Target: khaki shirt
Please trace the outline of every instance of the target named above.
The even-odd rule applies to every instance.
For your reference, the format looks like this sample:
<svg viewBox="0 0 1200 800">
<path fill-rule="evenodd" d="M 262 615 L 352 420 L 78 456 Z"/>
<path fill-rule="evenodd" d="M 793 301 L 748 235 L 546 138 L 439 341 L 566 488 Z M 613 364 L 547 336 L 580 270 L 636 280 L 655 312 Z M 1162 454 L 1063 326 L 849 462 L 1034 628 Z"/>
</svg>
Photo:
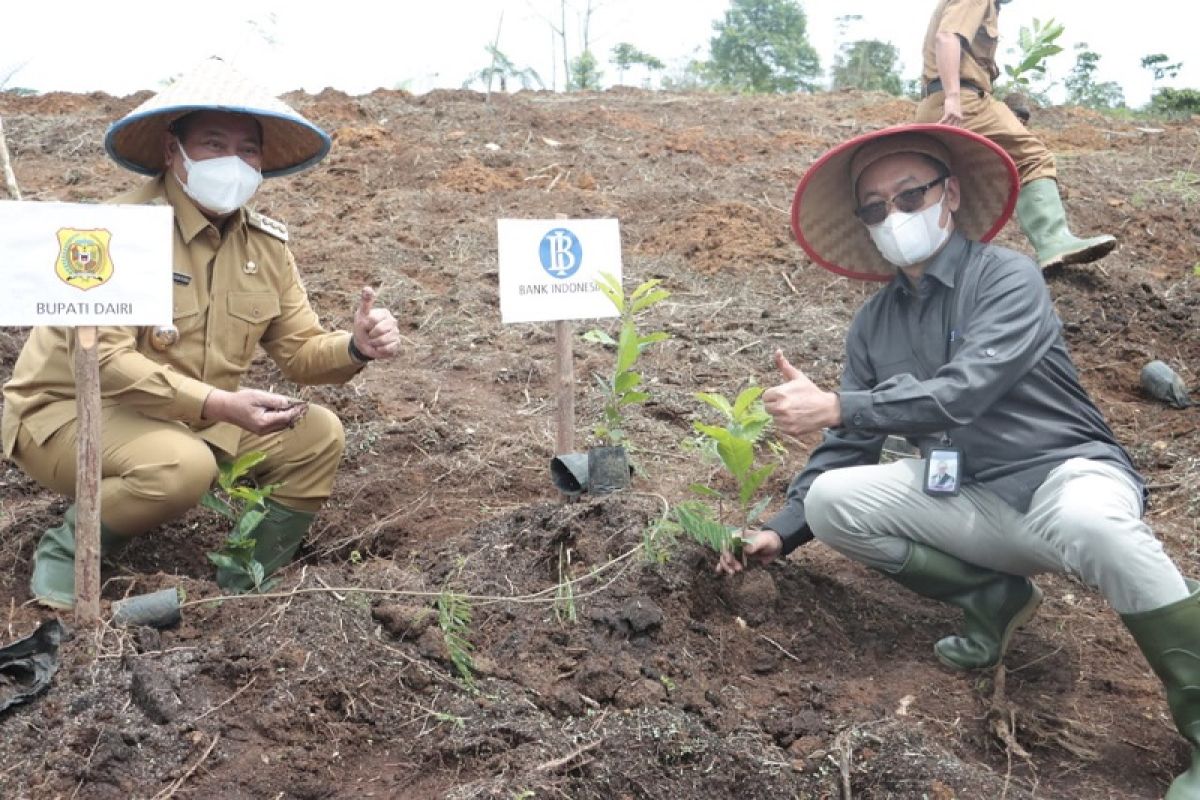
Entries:
<svg viewBox="0 0 1200 800">
<path fill-rule="evenodd" d="M 112 202 L 131 204 L 169 204 L 174 208 L 173 282 L 174 324 L 180 333 L 177 343 L 161 352 L 150 345 L 152 327 L 100 327 L 98 350 L 102 405 L 124 405 L 153 418 L 183 422 L 214 446 L 235 455 L 242 430 L 229 423 L 211 423 L 200 419 L 204 402 L 214 387 L 234 392 L 261 344 L 289 380 L 303 384 L 343 383 L 362 368 L 348 353 L 349 332 L 326 332 L 309 303 L 281 224 L 242 208 L 226 221 L 223 234 L 202 214 L 173 177 L 162 175 Z M 11 457 L 20 425 L 40 444 L 76 416 L 73 328 L 37 327 L 32 330 L 13 369 L 12 379 L 3 387 L 4 411 L 0 431 L 4 452 Z"/>
<path fill-rule="evenodd" d="M 928 27 L 923 49 L 922 85 L 926 86 L 939 77 L 936 61 L 936 37 L 939 32 L 953 33 L 959 37 L 962 44 L 962 55 L 960 65 L 960 80 L 969 81 L 990 93 L 993 80 L 1000 75 L 995 59 L 999 35 L 997 0 L 939 0 Z"/>
</svg>

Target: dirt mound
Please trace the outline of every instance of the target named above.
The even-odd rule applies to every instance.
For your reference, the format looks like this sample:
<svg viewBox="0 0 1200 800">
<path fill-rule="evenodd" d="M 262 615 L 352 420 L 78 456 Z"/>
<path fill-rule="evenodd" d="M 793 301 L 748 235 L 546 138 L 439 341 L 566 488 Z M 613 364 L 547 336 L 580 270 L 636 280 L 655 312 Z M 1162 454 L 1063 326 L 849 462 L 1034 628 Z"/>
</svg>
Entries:
<svg viewBox="0 0 1200 800">
<path fill-rule="evenodd" d="M 63 666 L 45 695 L 0 717 L 0 797 L 581 798 L 843 797 L 872 798 L 1155 798 L 1188 762 L 1154 677 L 1118 620 L 1095 594 L 1067 579 L 1046 580 L 1043 610 L 1016 638 L 1006 672 L 950 675 L 932 658 L 931 645 L 957 623 L 949 608 L 919 599 L 819 546 L 733 581 L 714 577 L 711 555 L 655 524 L 695 483 L 715 480 L 716 466 L 691 445 L 699 389 L 731 395 L 752 381 L 769 385 L 775 348 L 825 386 L 839 379 L 842 335 L 853 311 L 875 287 L 844 281 L 811 265 L 791 240 L 787 212 L 800 173 L 826 148 L 857 132 L 911 119 L 912 103 L 863 92 L 773 97 L 619 91 L 590 94 L 377 91 L 357 98 L 331 89 L 286 98 L 333 134 L 334 150 L 318 169 L 265 185 L 257 206 L 285 223 L 311 299 L 329 325 L 347 325 L 360 285 L 370 282 L 401 321 L 405 354 L 341 387 L 292 387 L 268 362 L 256 362 L 250 383 L 295 392 L 335 410 L 346 424 L 347 453 L 332 500 L 272 596 L 221 600 L 205 555 L 225 536 L 219 519 L 202 509 L 134 543 L 105 573 L 104 601 L 175 585 L 188 593 L 179 627 L 79 634 L 62 649 Z M 1130 123 L 1072 109 L 1036 109 L 1033 124 L 1055 151 L 1075 230 L 1117 233 L 1121 248 L 1101 263 L 1046 275 L 1083 380 L 1151 482 L 1151 521 L 1169 552 L 1196 575 L 1200 509 L 1200 418 L 1145 397 L 1138 383 L 1142 364 L 1163 358 L 1198 392 L 1200 295 L 1194 129 L 1186 125 Z M 496 217 L 619 217 L 628 285 L 656 276 L 672 294 L 647 323 L 672 335 L 640 364 L 652 399 L 628 421 L 637 473 L 631 491 L 564 504 L 552 488 L 554 339 L 550 325 L 499 325 L 494 224 Z M 65 96 L 0 97 L 15 172 L 28 199 L 101 201 L 141 180 L 111 165 L 100 146 L 106 126 L 146 97 Z M 30 555 L 40 531 L 57 520 L 65 505 L 6 464 L 0 479 L 0 605 L 8 609 L 5 641 L 30 632 L 45 615 L 26 603 Z M 609 370 L 612 353 L 576 337 L 577 411 L 581 447 L 601 411 L 591 374 Z M 791 445 L 769 487 L 775 509 L 816 436 Z M 0 330 L 0 377 L 8 376 L 26 332 Z M 1026 247 L 1013 225 L 999 241 Z"/>
</svg>

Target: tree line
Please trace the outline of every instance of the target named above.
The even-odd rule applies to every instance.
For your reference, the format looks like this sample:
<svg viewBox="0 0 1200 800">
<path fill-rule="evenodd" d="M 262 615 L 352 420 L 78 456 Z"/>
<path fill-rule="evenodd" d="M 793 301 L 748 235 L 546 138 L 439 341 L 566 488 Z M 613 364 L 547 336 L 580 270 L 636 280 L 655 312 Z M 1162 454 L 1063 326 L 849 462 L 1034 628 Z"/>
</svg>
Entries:
<svg viewBox="0 0 1200 800">
<path fill-rule="evenodd" d="M 897 46 L 877 39 L 851 38 L 847 33 L 862 17 L 850 14 L 837 18 L 839 43 L 826 83 L 818 54 L 809 39 L 807 17 L 800 0 L 732 0 L 721 18 L 715 21 L 706 59 L 695 59 L 670 71 L 660 59 L 629 42 L 619 42 L 606 54 L 620 85 L 630 78 L 647 88 L 674 90 L 712 90 L 748 93 L 785 93 L 852 89 L 882 92 L 897 96 L 920 97 L 919 82 L 901 78 Z M 1014 52 L 1016 61 L 994 87 L 998 96 L 1020 93 L 1038 104 L 1049 105 L 1049 93 L 1059 85 L 1048 78 L 1047 61 L 1064 50 L 1056 41 L 1064 31 L 1063 24 L 1034 18 L 1030 26 L 1022 26 Z M 548 21 L 556 43 L 555 71 L 561 58 L 565 91 L 600 90 L 605 76 L 601 60 L 590 45 L 590 22 L 599 8 L 598 0 L 588 0 L 578 16 L 582 44 L 578 52 L 569 56 L 567 26 L 569 0 L 559 0 L 558 15 Z M 1061 84 L 1067 104 L 1107 111 L 1128 111 L 1121 85 L 1098 78 L 1101 55 L 1082 42 L 1075 47 L 1075 64 Z M 1182 65 L 1161 52 L 1144 56 L 1140 64 L 1151 73 L 1155 86 L 1150 102 L 1141 111 L 1168 117 L 1200 113 L 1200 90 L 1158 86 L 1160 80 L 1176 78 Z M 486 48 L 492 62 L 467 78 L 464 87 L 547 88 L 542 76 L 529 67 L 516 64 L 500 50 L 499 28 L 495 41 Z M 559 86 L 555 75 L 549 88 Z"/>
</svg>

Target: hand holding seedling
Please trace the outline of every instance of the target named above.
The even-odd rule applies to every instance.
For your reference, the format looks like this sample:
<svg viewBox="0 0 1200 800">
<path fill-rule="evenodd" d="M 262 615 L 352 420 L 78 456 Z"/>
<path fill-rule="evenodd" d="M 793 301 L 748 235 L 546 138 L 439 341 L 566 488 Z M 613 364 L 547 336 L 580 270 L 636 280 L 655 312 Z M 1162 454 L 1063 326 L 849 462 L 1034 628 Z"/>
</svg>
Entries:
<svg viewBox="0 0 1200 800">
<path fill-rule="evenodd" d="M 840 399 L 836 393 L 822 390 L 800 371 L 790 364 L 780 349 L 775 351 L 775 364 L 786 381 L 770 389 L 763 394 L 763 406 L 772 417 L 777 430 L 795 436 L 841 424 Z"/>
<path fill-rule="evenodd" d="M 741 540 L 740 557 L 733 551 L 728 549 L 722 552 L 715 569 L 718 574 L 733 575 L 742 571 L 748 566 L 765 566 L 778 557 L 782 550 L 782 540 L 778 533 L 769 529 L 743 529 L 736 534 Z"/>
<path fill-rule="evenodd" d="M 233 392 L 215 389 L 207 396 L 202 411 L 203 419 L 231 423 L 247 431 L 260 435 L 271 433 L 295 426 L 308 410 L 307 402 L 265 391 L 244 388 Z"/>
<path fill-rule="evenodd" d="M 372 359 L 385 359 L 393 357 L 399 352 L 400 336 L 396 321 L 390 310 L 374 307 L 376 292 L 372 287 L 362 287 L 360 301 L 354 315 L 352 335 L 355 347 L 363 355 Z"/>
</svg>

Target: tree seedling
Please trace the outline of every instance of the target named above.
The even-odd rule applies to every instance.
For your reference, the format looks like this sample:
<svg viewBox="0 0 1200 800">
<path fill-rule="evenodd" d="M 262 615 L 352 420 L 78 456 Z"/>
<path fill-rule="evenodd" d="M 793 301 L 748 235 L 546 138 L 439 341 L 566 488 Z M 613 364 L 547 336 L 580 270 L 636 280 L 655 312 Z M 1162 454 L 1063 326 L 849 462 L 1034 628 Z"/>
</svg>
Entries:
<svg viewBox="0 0 1200 800">
<path fill-rule="evenodd" d="M 637 329 L 636 319 L 639 314 L 670 296 L 668 290 L 657 288 L 661 281 L 654 279 L 643 282 L 627 298 L 620 283 L 609 273 L 601 273 L 596 285 L 620 313 L 620 329 L 617 340 L 602 330 L 594 329 L 584 334 L 585 340 L 616 348 L 616 359 L 613 371 L 610 376 L 595 375 L 595 379 L 604 396 L 603 419 L 594 429 L 595 435 L 610 446 L 623 446 L 626 440 L 624 411 L 628 406 L 645 402 L 649 396 L 642 388 L 642 375 L 634 369 L 637 359 L 649 345 L 669 339 L 669 334 L 659 330 L 642 336 Z"/>
<path fill-rule="evenodd" d="M 1008 93 L 1018 91 L 1029 93 L 1034 90 L 1031 75 L 1040 80 L 1046 77 L 1046 62 L 1049 58 L 1062 52 L 1063 48 L 1055 42 L 1064 33 L 1064 26 L 1052 18 L 1043 22 L 1035 17 L 1032 28 L 1022 26 L 1018 34 L 1019 60 L 1016 66 L 1006 65 L 1003 69 L 1008 80 L 996 87 L 996 92 L 1001 96 Z"/>
<path fill-rule="evenodd" d="M 466 687 L 470 690 L 475 688 L 474 662 L 471 654 L 473 647 L 468 638 L 472 616 L 471 606 L 466 597 L 446 587 L 437 597 L 438 621 L 443 634 L 443 639 L 452 663 Z"/>
<path fill-rule="evenodd" d="M 695 395 L 697 399 L 720 412 L 725 421 L 724 427 L 695 421 L 694 425 L 704 449 L 715 452 L 736 486 L 736 494 L 732 499 L 720 490 L 704 484 L 694 484 L 689 488 L 703 499 L 687 501 L 673 508 L 675 519 L 681 528 L 695 540 L 717 552 L 729 550 L 738 555 L 742 544 L 738 531 L 754 524 L 770 501 L 769 495 L 756 501 L 755 497 L 762 485 L 778 466 L 775 462 L 756 467 L 756 450 L 771 421 L 760 400 L 763 389 L 754 385 L 742 391 L 732 403 L 721 394 L 700 392 Z M 730 507 L 736 510 L 735 525 L 725 521 L 732 514 Z"/>
<path fill-rule="evenodd" d="M 232 522 L 234 526 L 220 550 L 206 553 L 209 560 L 219 568 L 227 569 L 248 577 L 251 581 L 255 591 L 265 591 L 270 584 L 265 582 L 264 566 L 254 558 L 255 540 L 252 535 L 267 513 L 265 500 L 280 484 L 257 487 L 248 482 L 247 474 L 266 458 L 266 453 L 254 451 L 241 456 L 231 463 L 223 463 L 219 466 L 218 487 L 202 496 L 201 505 L 219 514 Z"/>
</svg>

